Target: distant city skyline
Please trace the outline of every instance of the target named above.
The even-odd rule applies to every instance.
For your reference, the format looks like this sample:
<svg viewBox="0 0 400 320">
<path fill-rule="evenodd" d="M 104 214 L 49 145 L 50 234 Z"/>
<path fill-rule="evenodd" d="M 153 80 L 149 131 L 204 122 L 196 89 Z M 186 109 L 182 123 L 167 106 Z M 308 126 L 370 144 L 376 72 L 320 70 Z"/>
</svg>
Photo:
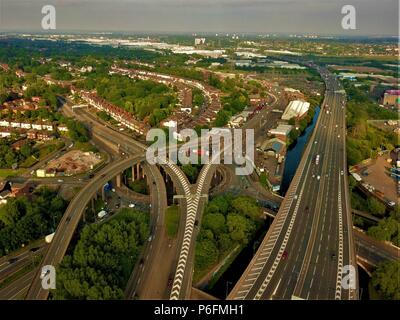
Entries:
<svg viewBox="0 0 400 320">
<path fill-rule="evenodd" d="M 399 31 L 398 20 L 399 9 L 397 0 L 262 0 L 80 0 L 0 0 L 0 31 L 11 31 L 34 32 L 42 31 L 41 26 L 42 15 L 41 8 L 47 4 L 55 5 L 57 12 L 57 32 L 91 32 L 176 33 L 258 33 L 340 35 L 346 36 L 375 35 L 398 35 Z M 356 8 L 357 30 L 343 30 L 341 26 L 342 17 L 341 8 L 348 3 Z"/>
</svg>

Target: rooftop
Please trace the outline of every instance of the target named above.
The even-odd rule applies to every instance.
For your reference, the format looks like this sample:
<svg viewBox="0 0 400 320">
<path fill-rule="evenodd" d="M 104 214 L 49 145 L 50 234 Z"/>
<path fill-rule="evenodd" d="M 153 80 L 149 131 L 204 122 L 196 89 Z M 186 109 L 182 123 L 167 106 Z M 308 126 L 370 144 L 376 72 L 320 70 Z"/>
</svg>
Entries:
<svg viewBox="0 0 400 320">
<path fill-rule="evenodd" d="M 304 116 L 303 115 L 309 110 L 310 104 L 310 103 L 303 101 L 298 100 L 294 100 L 289 103 L 282 117 L 283 120 L 290 120 L 291 118 Z"/>
</svg>

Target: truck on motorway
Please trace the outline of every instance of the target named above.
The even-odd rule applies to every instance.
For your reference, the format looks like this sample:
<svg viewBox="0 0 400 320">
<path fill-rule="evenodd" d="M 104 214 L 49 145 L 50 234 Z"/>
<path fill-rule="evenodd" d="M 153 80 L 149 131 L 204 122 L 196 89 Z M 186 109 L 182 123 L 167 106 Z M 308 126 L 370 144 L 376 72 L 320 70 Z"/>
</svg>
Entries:
<svg viewBox="0 0 400 320">
<path fill-rule="evenodd" d="M 51 243 L 55 234 L 56 233 L 54 233 L 47 235 L 45 238 L 45 242 L 47 243 Z"/>
<path fill-rule="evenodd" d="M 320 160 L 320 155 L 318 154 L 315 159 L 315 164 L 318 165 Z"/>
<path fill-rule="evenodd" d="M 102 219 L 103 218 L 108 214 L 107 211 L 103 210 L 101 211 L 97 214 L 97 215 L 99 219 Z"/>
</svg>

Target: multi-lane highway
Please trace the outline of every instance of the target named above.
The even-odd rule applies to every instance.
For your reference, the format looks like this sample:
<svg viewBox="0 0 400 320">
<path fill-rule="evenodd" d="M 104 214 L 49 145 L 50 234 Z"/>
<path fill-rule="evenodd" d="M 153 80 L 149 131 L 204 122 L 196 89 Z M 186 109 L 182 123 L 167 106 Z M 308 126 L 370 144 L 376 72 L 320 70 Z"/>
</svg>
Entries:
<svg viewBox="0 0 400 320">
<path fill-rule="evenodd" d="M 348 290 L 342 286 L 344 267 L 348 265 L 356 267 L 356 263 L 352 235 L 351 217 L 348 193 L 345 140 L 346 132 L 345 123 L 344 94 L 338 91 L 339 85 L 336 79 L 325 72 L 327 89 L 321 112 L 312 136 L 277 216 L 254 257 L 244 273 L 228 297 L 230 299 L 357 299 L 357 290 Z"/>
</svg>

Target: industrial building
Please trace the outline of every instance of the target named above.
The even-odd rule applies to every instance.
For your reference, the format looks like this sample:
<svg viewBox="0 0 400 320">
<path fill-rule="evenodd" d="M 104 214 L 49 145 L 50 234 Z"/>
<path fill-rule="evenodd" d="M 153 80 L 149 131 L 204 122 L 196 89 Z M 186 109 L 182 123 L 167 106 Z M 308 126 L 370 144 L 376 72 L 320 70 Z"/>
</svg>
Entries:
<svg viewBox="0 0 400 320">
<path fill-rule="evenodd" d="M 396 106 L 400 105 L 400 90 L 388 90 L 386 91 L 385 91 L 383 99 L 383 105 Z"/>
<path fill-rule="evenodd" d="M 282 120 L 289 120 L 292 118 L 300 118 L 308 112 L 310 105 L 310 103 L 303 101 L 298 100 L 294 100 L 289 103 L 285 110 L 285 111 L 282 116 Z"/>
<path fill-rule="evenodd" d="M 269 130 L 269 134 L 274 135 L 277 137 L 285 140 L 293 128 L 293 126 L 289 125 L 279 124 L 277 128 Z"/>
</svg>

